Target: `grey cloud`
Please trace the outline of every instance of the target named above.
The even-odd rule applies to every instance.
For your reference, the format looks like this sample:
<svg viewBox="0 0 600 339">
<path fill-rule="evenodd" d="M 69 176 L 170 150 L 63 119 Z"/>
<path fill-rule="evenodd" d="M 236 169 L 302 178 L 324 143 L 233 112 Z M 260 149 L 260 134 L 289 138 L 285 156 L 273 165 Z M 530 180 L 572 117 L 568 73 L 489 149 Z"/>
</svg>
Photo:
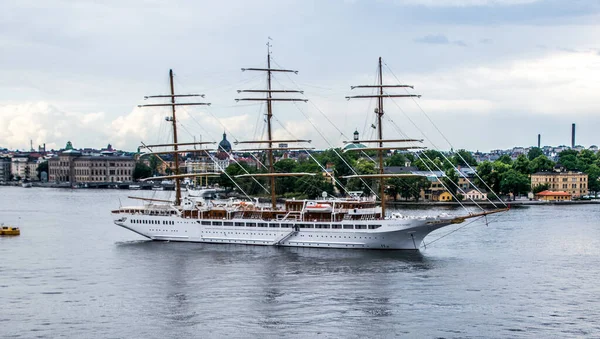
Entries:
<svg viewBox="0 0 600 339">
<path fill-rule="evenodd" d="M 461 47 L 465 47 L 469 46 L 463 41 L 461 40 L 457 40 L 452 42 L 453 44 Z"/>
<path fill-rule="evenodd" d="M 449 44 L 450 42 L 448 38 L 445 35 L 441 34 L 437 34 L 433 35 L 429 35 L 419 38 L 414 39 L 414 41 L 418 43 L 437 44 Z"/>
<path fill-rule="evenodd" d="M 488 38 L 486 38 L 479 40 L 479 43 L 482 44 L 489 44 L 493 43 L 493 40 Z"/>
</svg>

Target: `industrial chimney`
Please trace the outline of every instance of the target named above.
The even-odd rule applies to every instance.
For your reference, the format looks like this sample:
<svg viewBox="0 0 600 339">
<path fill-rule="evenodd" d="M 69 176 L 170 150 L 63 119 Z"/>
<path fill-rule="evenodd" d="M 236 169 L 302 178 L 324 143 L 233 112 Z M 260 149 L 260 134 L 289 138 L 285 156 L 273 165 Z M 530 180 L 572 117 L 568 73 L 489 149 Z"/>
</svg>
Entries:
<svg viewBox="0 0 600 339">
<path fill-rule="evenodd" d="M 575 139 L 576 127 L 574 122 L 572 125 L 572 135 L 571 148 L 575 148 Z"/>
<path fill-rule="evenodd" d="M 538 140 L 537 147 L 540 148 L 541 148 L 541 134 L 538 134 Z"/>
</svg>

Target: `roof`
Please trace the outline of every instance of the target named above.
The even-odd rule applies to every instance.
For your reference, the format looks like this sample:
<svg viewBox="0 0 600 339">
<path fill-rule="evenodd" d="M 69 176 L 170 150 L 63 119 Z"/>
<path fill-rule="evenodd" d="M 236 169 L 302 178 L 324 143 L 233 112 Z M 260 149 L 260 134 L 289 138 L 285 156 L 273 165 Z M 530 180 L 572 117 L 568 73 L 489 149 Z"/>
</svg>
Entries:
<svg viewBox="0 0 600 339">
<path fill-rule="evenodd" d="M 573 175 L 573 174 L 580 175 L 584 175 L 585 173 L 580 172 L 568 171 L 566 172 L 538 172 L 531 174 L 534 175 L 568 175 L 566 174 Z"/>
<path fill-rule="evenodd" d="M 563 191 L 552 191 L 546 190 L 536 194 L 536 196 L 571 196 L 571 194 Z"/>
<path fill-rule="evenodd" d="M 366 146 L 360 143 L 356 143 L 352 142 L 354 143 L 349 143 L 345 145 L 342 149 L 345 150 L 349 149 L 366 148 Z"/>
</svg>

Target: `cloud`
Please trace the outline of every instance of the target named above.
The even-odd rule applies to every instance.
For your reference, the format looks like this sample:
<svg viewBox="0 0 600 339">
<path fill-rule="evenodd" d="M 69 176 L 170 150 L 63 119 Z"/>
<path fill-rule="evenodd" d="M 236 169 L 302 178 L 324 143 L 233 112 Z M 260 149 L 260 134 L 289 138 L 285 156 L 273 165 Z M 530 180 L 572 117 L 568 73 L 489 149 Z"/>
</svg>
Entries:
<svg viewBox="0 0 600 339">
<path fill-rule="evenodd" d="M 105 114 L 101 112 L 88 113 L 70 112 L 65 112 L 46 102 L 35 102 L 0 106 L 0 145 L 16 149 L 29 149 L 30 139 L 33 143 L 34 148 L 45 143 L 48 149 L 64 147 L 67 141 L 78 143 L 80 147 L 92 144 L 100 147 L 106 144 Z"/>
<path fill-rule="evenodd" d="M 469 46 L 463 41 L 461 40 L 457 40 L 452 42 L 453 44 L 461 47 L 465 47 Z"/>
<path fill-rule="evenodd" d="M 483 38 L 485 39 L 480 39 L 479 42 L 481 44 L 489 44 L 493 43 L 493 40 L 489 38 Z"/>
<path fill-rule="evenodd" d="M 471 7 L 494 6 L 492 7 L 509 6 L 522 5 L 535 3 L 541 0 L 395 0 L 394 3 L 404 5 L 415 5 L 431 7 Z"/>
<path fill-rule="evenodd" d="M 427 35 L 423 37 L 414 39 L 414 41 L 418 43 L 435 44 L 448 44 L 449 40 L 445 35 L 441 34 L 436 34 L 434 35 Z"/>
</svg>

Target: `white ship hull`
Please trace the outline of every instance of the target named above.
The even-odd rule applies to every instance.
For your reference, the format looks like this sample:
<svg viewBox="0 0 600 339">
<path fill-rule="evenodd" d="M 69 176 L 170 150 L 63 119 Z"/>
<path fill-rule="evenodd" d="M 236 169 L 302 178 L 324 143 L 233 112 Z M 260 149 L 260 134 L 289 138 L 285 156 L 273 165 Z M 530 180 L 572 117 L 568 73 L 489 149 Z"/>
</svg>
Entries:
<svg viewBox="0 0 600 339">
<path fill-rule="evenodd" d="M 115 224 L 153 240 L 209 243 L 275 246 L 359 249 L 387 249 L 418 250 L 427 234 L 437 229 L 451 224 L 451 219 L 429 218 L 411 218 L 376 220 L 349 220 L 335 223 L 278 221 L 268 222 L 255 219 L 213 220 L 205 219 L 190 219 L 173 216 L 154 216 L 142 214 L 128 214 L 120 213 L 115 215 Z"/>
</svg>

